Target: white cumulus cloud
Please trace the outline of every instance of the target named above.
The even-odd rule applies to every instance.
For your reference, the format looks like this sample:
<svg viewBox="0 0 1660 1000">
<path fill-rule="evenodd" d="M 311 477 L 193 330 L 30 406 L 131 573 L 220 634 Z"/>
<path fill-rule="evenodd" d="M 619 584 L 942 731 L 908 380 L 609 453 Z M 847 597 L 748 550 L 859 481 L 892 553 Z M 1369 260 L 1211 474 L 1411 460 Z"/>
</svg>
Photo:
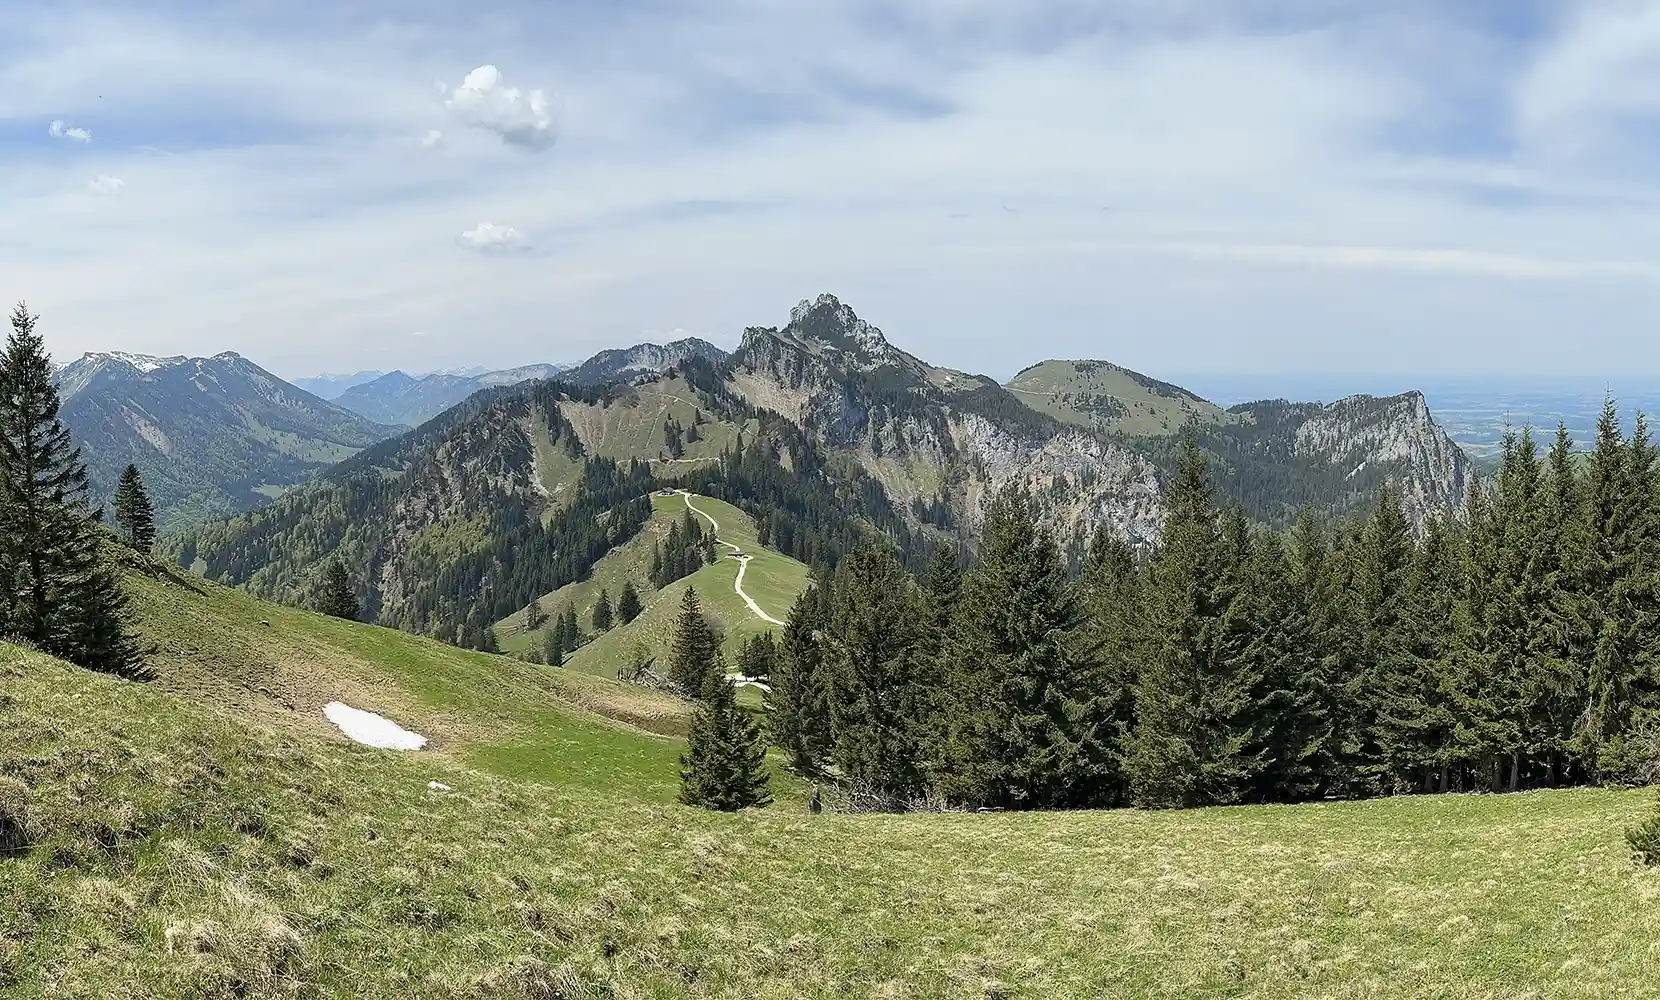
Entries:
<svg viewBox="0 0 1660 1000">
<path fill-rule="evenodd" d="M 84 143 L 88 143 L 92 140 L 91 132 L 85 128 L 68 125 L 65 121 L 58 119 L 51 122 L 47 131 L 52 137 Z"/>
<path fill-rule="evenodd" d="M 421 141 L 421 145 L 425 148 L 441 148 L 444 144 L 444 135 L 438 130 L 434 129 L 426 132 Z"/>
<path fill-rule="evenodd" d="M 447 108 L 469 126 L 496 133 L 504 143 L 529 150 L 541 150 L 552 146 L 556 138 L 550 104 L 545 92 L 539 88 L 526 91 L 507 85 L 497 67 L 486 64 L 468 73 L 459 87 L 452 90 L 443 88 Z"/>
<path fill-rule="evenodd" d="M 125 183 L 121 178 L 100 174 L 94 180 L 89 182 L 88 187 L 92 192 L 103 195 L 116 195 L 125 187 Z"/>
<path fill-rule="evenodd" d="M 483 251 L 501 251 L 525 249 L 528 244 L 523 234 L 515 228 L 488 222 L 481 222 L 474 228 L 463 232 L 459 238 L 462 245 L 471 249 Z"/>
</svg>

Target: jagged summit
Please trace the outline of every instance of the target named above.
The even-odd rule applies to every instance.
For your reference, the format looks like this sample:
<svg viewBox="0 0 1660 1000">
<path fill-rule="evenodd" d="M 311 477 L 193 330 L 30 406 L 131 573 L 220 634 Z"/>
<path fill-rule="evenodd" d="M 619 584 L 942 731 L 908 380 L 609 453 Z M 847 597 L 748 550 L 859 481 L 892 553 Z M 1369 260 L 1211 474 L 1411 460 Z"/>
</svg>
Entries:
<svg viewBox="0 0 1660 1000">
<path fill-rule="evenodd" d="M 106 361 L 113 361 L 129 365 L 143 373 L 147 373 L 160 369 L 185 363 L 190 359 L 183 355 L 162 357 L 125 352 L 88 352 L 76 361 L 64 368 L 71 368 L 78 364 L 95 364 Z"/>
<path fill-rule="evenodd" d="M 844 372 L 880 373 L 885 383 L 921 386 L 932 381 L 932 369 L 926 363 L 891 344 L 879 328 L 859 317 L 853 309 L 831 294 L 823 294 L 814 299 L 801 301 L 791 310 L 789 322 L 781 328 L 751 327 L 746 329 L 737 356 L 750 364 L 771 365 L 779 352 L 799 352 Z"/>
<path fill-rule="evenodd" d="M 851 307 L 843 303 L 834 295 L 825 293 L 812 300 L 803 300 L 792 309 L 786 331 L 803 340 L 814 341 L 843 350 L 854 350 L 873 354 L 882 353 L 890 346 L 880 329 L 860 318 Z"/>
</svg>

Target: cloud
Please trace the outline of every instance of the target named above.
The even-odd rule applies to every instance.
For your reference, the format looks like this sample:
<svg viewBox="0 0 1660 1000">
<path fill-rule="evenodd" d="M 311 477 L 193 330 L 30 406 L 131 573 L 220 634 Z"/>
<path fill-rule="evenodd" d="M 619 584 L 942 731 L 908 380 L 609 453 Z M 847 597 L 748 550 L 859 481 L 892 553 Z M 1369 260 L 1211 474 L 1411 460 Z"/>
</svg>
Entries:
<svg viewBox="0 0 1660 1000">
<path fill-rule="evenodd" d="M 446 107 L 468 126 L 496 133 L 506 144 L 533 151 L 545 149 L 553 145 L 556 137 L 549 102 L 544 91 L 538 88 L 525 92 L 507 85 L 495 65 L 483 65 L 468 73 L 459 87 L 453 90 L 444 89 Z"/>
<path fill-rule="evenodd" d="M 423 136 L 421 140 L 421 145 L 425 148 L 442 148 L 445 143 L 443 134 L 439 130 L 433 129 L 427 131 Z"/>
<path fill-rule="evenodd" d="M 493 252 L 528 249 L 528 244 L 523 234 L 515 228 L 488 222 L 481 222 L 474 228 L 463 232 L 459 238 L 462 245 L 470 249 L 488 252 Z"/>
<path fill-rule="evenodd" d="M 1100 245 L 1099 249 L 1116 252 L 1186 256 L 1194 259 L 1337 269 L 1410 272 L 1518 280 L 1558 281 L 1597 277 L 1608 277 L 1660 281 L 1660 260 L 1578 259 L 1455 249 L 1277 244 L 1227 244 L 1175 243 L 1168 244 Z"/>
<path fill-rule="evenodd" d="M 643 328 L 682 325 L 725 343 L 746 325 L 779 322 L 798 299 L 833 290 L 913 352 L 956 368 L 1008 373 L 1041 356 L 1102 356 L 1154 374 L 1211 365 L 1469 370 L 1621 367 L 1660 373 L 1660 343 L 1645 329 L 1660 303 L 1660 184 L 1653 137 L 1660 112 L 1660 27 L 1636 0 L 1445 5 L 1411 0 L 1382 14 L 1363 0 L 1064 0 L 998 5 L 985 0 L 798 1 L 700 0 L 695 4 L 579 5 L 557 20 L 519 3 L 479 19 L 452 5 L 416 5 L 394 25 L 365 5 L 178 6 L 140 15 L 113 0 L 22 6 L 24 49 L 0 59 L 0 121 L 109 121 L 176 156 L 137 152 L 100 131 L 98 171 L 142 179 L 118 212 L 90 197 L 47 143 L 7 149 L 0 173 L 0 219 L 53 240 L 0 245 L 0 302 L 24 297 L 50 311 L 53 350 L 212 354 L 230 347 L 297 371 L 444 348 L 421 363 L 509 365 L 631 343 Z M 492 64 L 459 79 L 461 53 L 489 53 Z M 489 338 L 411 337 L 410 331 L 491 330 Z M 558 134 L 557 156 L 508 156 L 496 144 L 543 150 Z M 441 129 L 443 156 L 410 144 Z"/>
<path fill-rule="evenodd" d="M 92 139 L 91 132 L 85 128 L 70 126 L 62 120 L 58 119 L 51 122 L 48 128 L 48 133 L 53 137 L 83 143 L 90 143 Z"/>
<path fill-rule="evenodd" d="M 100 174 L 93 181 L 89 182 L 88 187 L 92 192 L 103 195 L 117 195 L 125 186 L 125 182 L 121 178 Z"/>
</svg>

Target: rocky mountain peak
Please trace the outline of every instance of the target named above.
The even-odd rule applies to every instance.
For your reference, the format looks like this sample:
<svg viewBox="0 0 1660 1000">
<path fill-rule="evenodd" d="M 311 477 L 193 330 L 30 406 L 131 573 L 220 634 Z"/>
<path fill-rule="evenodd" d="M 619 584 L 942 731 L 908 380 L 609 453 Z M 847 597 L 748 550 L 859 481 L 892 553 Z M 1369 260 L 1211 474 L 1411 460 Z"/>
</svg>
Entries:
<svg viewBox="0 0 1660 1000">
<path fill-rule="evenodd" d="M 888 360 L 893 351 L 880 329 L 863 320 L 848 306 L 831 294 L 822 294 L 813 300 L 803 300 L 791 310 L 790 321 L 783 332 L 805 343 L 825 348 L 867 355 L 874 359 Z"/>
</svg>

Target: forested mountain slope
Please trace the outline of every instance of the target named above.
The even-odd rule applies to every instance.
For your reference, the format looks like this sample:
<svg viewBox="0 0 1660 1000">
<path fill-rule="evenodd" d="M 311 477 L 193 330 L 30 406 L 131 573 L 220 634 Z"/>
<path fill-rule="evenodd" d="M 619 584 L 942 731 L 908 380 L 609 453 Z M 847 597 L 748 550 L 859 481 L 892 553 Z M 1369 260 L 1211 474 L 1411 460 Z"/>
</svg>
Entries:
<svg viewBox="0 0 1660 1000">
<path fill-rule="evenodd" d="M 259 506 L 274 496 L 369 445 L 399 433 L 403 428 L 380 425 L 289 384 L 230 351 L 210 358 L 157 358 L 120 354 L 88 354 L 58 372 L 65 421 L 83 449 L 97 496 L 107 500 L 128 463 L 137 464 L 149 485 L 162 530 Z"/>
<path fill-rule="evenodd" d="M 300 601 L 329 560 L 346 562 L 374 620 L 476 646 L 491 645 L 487 629 L 542 596 L 585 578 L 593 564 L 634 535 L 650 516 L 647 495 L 661 480 L 737 506 L 775 550 L 811 566 L 831 566 L 845 551 L 884 539 L 916 570 L 939 540 L 972 551 L 991 498 L 1009 484 L 1025 489 L 1039 518 L 1076 553 L 1101 529 L 1142 547 L 1157 541 L 1165 514 L 1161 490 L 1181 435 L 1111 433 L 1058 419 L 990 379 L 936 367 L 905 352 L 831 295 L 798 304 L 782 328 L 750 328 L 731 358 L 698 341 L 602 356 L 555 380 L 485 390 L 419 428 L 357 456 L 265 511 L 206 526 L 174 547 L 184 564 L 274 599 Z M 1158 398 L 1179 398 L 1194 417 L 1187 426 L 1218 468 L 1219 494 L 1258 521 L 1281 525 L 1304 506 L 1336 516 L 1366 508 L 1384 481 L 1399 481 L 1412 520 L 1456 515 L 1471 477 L 1467 462 L 1433 422 L 1420 398 L 1345 400 L 1327 407 L 1270 402 L 1213 412 L 1180 390 L 1111 370 Z M 574 381 L 605 373 L 619 380 L 585 388 Z"/>
</svg>

